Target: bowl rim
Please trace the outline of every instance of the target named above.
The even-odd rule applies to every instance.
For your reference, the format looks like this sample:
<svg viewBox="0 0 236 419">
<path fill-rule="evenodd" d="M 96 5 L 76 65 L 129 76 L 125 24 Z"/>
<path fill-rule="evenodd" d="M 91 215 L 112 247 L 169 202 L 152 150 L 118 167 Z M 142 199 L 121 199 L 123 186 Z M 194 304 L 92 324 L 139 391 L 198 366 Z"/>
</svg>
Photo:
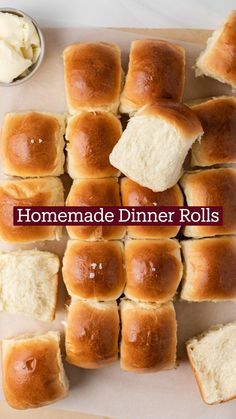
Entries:
<svg viewBox="0 0 236 419">
<path fill-rule="evenodd" d="M 40 49 L 41 47 L 40 53 L 35 63 L 33 63 L 34 67 L 26 76 L 21 78 L 17 78 L 13 81 L 9 83 L 0 82 L 0 87 L 9 87 L 19 85 L 30 79 L 37 71 L 41 64 L 43 60 L 45 50 L 45 46 L 44 37 L 42 32 L 36 21 L 29 15 L 26 13 L 18 9 L 5 7 L 0 7 L 0 12 L 14 14 L 20 17 L 26 17 L 31 20 L 38 34 L 40 42 Z"/>
</svg>

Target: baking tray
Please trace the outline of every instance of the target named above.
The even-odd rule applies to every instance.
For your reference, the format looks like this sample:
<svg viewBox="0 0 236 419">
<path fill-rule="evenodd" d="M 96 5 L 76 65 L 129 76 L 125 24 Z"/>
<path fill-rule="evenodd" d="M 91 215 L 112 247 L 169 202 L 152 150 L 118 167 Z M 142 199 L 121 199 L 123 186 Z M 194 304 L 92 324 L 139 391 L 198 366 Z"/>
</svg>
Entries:
<svg viewBox="0 0 236 419">
<path fill-rule="evenodd" d="M 49 407 L 28 412 L 16 412 L 18 418 L 20 414 L 24 414 L 24 418 L 32 418 L 36 412 L 49 412 L 49 418 L 59 408 L 63 418 L 71 419 L 69 411 L 83 412 L 121 419 L 153 419 L 159 417 L 167 419 L 212 418 L 223 418 L 228 419 L 235 418 L 236 400 L 223 405 L 209 407 L 202 402 L 196 383 L 186 357 L 184 344 L 185 340 L 215 323 L 236 320 L 236 307 L 234 303 L 190 303 L 175 301 L 178 326 L 178 356 L 180 364 L 178 369 L 171 371 L 140 375 L 125 372 L 120 370 L 119 363 L 99 370 L 84 370 L 65 364 L 66 369 L 70 382 L 70 389 L 69 396 Z M 173 30 L 157 32 L 146 31 L 142 34 L 138 34 L 131 29 L 125 31 L 90 28 L 60 28 L 52 29 L 48 28 L 43 31 L 46 43 L 46 53 L 44 62 L 36 75 L 24 85 L 11 88 L 0 88 L 0 121 L 5 112 L 30 109 L 55 112 L 67 112 L 64 90 L 62 52 L 65 46 L 71 43 L 89 41 L 102 41 L 118 43 L 122 50 L 122 59 L 125 69 L 127 65 L 128 55 L 131 40 L 157 36 L 163 38 L 167 37 L 185 47 L 187 54 L 187 79 L 184 100 L 227 94 L 231 94 L 230 88 L 216 81 L 208 79 L 195 79 L 192 67 L 196 57 L 203 47 L 202 43 L 192 42 L 198 39 L 202 41 L 208 33 L 207 31 L 197 31 L 185 30 L 180 33 Z M 6 337 L 25 332 L 36 331 L 42 332 L 53 329 L 63 330 L 62 321 L 66 314 L 64 306 L 66 293 L 61 282 L 56 319 L 50 325 L 24 316 L 0 313 L 0 338 Z M 2 250 L 33 248 L 52 251 L 62 256 L 66 245 L 67 237 L 65 232 L 63 239 L 59 242 L 45 242 L 21 246 L 0 246 Z M 1 390 L 0 392 L 0 398 L 4 398 Z M 185 41 L 177 39 L 178 35 Z M 4 412 L 4 419 L 6 415 L 7 408 Z"/>
</svg>

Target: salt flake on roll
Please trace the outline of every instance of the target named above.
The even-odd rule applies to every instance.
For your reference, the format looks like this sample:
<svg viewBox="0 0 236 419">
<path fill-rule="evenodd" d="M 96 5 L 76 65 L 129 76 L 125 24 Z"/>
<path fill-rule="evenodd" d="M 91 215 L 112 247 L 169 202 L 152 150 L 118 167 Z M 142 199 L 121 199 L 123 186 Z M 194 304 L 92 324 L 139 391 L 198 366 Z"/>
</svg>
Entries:
<svg viewBox="0 0 236 419">
<path fill-rule="evenodd" d="M 110 161 L 113 166 L 117 168 L 128 177 L 142 186 L 146 187 L 156 192 L 163 191 L 171 187 L 176 184 L 181 176 L 183 164 L 189 150 L 194 142 L 200 139 L 203 132 L 201 124 L 194 112 L 185 105 L 169 100 L 159 100 L 154 104 L 148 105 L 137 112 L 133 118 L 131 118 L 123 134 L 110 155 Z"/>
</svg>

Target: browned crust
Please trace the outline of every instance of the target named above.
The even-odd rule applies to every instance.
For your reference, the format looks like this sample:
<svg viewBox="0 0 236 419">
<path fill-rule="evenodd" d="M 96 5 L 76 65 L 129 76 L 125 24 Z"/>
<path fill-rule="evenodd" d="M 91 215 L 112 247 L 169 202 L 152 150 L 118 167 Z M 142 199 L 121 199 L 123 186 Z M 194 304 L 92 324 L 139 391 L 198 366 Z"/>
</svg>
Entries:
<svg viewBox="0 0 236 419">
<path fill-rule="evenodd" d="M 96 303 L 96 306 L 91 304 L 87 301 L 76 300 L 71 303 L 68 314 L 66 332 L 66 349 L 67 361 L 72 364 L 84 368 L 99 368 L 108 364 L 112 363 L 118 359 L 118 346 L 119 324 L 119 317 L 117 303 L 110 304 L 106 303 Z"/>
<path fill-rule="evenodd" d="M 5 351 L 3 359 L 3 386 L 6 399 L 10 406 L 17 409 L 23 409 L 42 406 L 60 398 L 65 396 L 66 391 L 60 379 L 60 366 L 58 362 L 58 357 L 59 345 L 54 339 L 45 335 L 44 340 L 40 339 L 24 340 L 18 340 Z"/>
<path fill-rule="evenodd" d="M 69 106 L 75 111 L 82 109 L 87 110 L 110 107 L 118 107 L 119 98 L 121 86 L 121 65 L 120 50 L 117 45 L 100 42 L 101 43 L 85 43 L 70 45 L 64 51 L 65 82 L 68 102 Z"/>
<path fill-rule="evenodd" d="M 11 175 L 25 177 L 32 177 L 54 175 L 60 175 L 63 171 L 64 158 L 63 149 L 64 141 L 61 123 L 56 115 L 37 112 L 23 112 L 21 113 L 8 113 L 4 118 L 1 136 L 1 149 L 3 156 L 3 169 L 6 174 Z"/>
<path fill-rule="evenodd" d="M 123 266 L 123 246 L 121 242 L 111 241 L 113 242 L 84 242 L 72 240 L 67 243 L 66 251 L 63 260 L 63 278 L 68 291 L 70 295 L 84 299 L 101 300 L 111 300 L 116 299 L 122 294 L 125 283 L 125 274 Z"/>
<path fill-rule="evenodd" d="M 127 371 L 140 372 L 151 372 L 174 368 L 176 364 L 176 320 L 174 308 L 172 303 L 168 303 L 160 306 L 146 303 L 144 308 L 140 303 L 136 303 L 125 300 L 121 304 L 121 319 L 122 325 L 121 348 L 121 368 Z"/>
<path fill-rule="evenodd" d="M 132 43 L 131 47 L 128 72 L 124 89 L 121 98 L 121 104 L 135 110 L 143 106 L 154 102 L 160 98 L 167 98 L 179 101 L 182 99 L 184 86 L 185 70 L 185 52 L 183 48 L 165 41 L 149 39 L 151 40 L 137 40 Z"/>
<path fill-rule="evenodd" d="M 182 103 L 175 102 L 171 100 L 163 99 L 159 99 L 154 103 L 147 106 L 143 109 L 138 112 L 137 116 L 147 116 L 160 118 L 164 120 L 169 124 L 173 125 L 177 131 L 181 133 L 183 140 L 188 141 L 192 141 L 192 139 L 200 136 L 204 133 L 200 122 L 197 116 L 192 109 Z"/>
<path fill-rule="evenodd" d="M 223 236 L 215 238 L 207 238 L 199 240 L 189 240 L 181 242 L 183 253 L 185 268 L 184 282 L 182 288 L 181 298 L 190 301 L 215 301 L 236 300 L 236 269 L 235 265 L 236 253 L 236 238 L 229 236 Z"/>
<path fill-rule="evenodd" d="M 219 37 L 213 47 L 206 54 L 204 61 L 204 68 L 206 68 L 207 72 L 210 72 L 212 77 L 219 78 L 230 84 L 235 88 L 236 86 L 236 11 L 232 11 L 228 17 L 225 23 L 222 31 Z"/>
<path fill-rule="evenodd" d="M 121 136 L 122 132 L 122 128 L 119 119 L 110 113 L 106 112 L 84 112 L 69 119 L 66 132 L 68 159 L 68 172 L 72 178 L 86 177 L 91 178 L 99 178 L 119 175 L 119 171 L 110 164 L 109 160 L 109 156 L 113 148 Z"/>
<path fill-rule="evenodd" d="M 198 117 L 202 125 L 204 132 L 200 142 L 194 142 L 192 149 L 192 158 L 191 162 L 192 166 L 208 166 L 216 164 L 227 164 L 236 162 L 236 143 L 235 139 L 236 135 L 236 97 L 218 97 L 193 106 L 191 107 Z"/>
<path fill-rule="evenodd" d="M 182 266 L 179 242 L 167 239 L 165 240 L 137 240 L 125 242 L 125 262 L 126 266 L 127 282 L 125 290 L 125 295 L 129 298 L 141 301 L 159 302 L 162 303 L 168 301 L 174 297 L 182 275 Z"/>
</svg>

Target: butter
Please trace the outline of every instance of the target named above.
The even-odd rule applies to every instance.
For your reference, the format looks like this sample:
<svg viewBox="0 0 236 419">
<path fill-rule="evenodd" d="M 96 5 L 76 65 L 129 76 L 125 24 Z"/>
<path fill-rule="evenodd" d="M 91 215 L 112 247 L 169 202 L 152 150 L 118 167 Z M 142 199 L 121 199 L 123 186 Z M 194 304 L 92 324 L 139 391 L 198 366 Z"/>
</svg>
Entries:
<svg viewBox="0 0 236 419">
<path fill-rule="evenodd" d="M 29 18 L 25 17 L 22 17 L 9 13 L 0 12 L 0 60 L 1 64 L 0 69 L 0 81 L 2 82 L 9 83 L 26 71 L 37 59 L 40 53 L 40 40 L 35 27 Z"/>
<path fill-rule="evenodd" d="M 3 40 L 0 40 L 0 61 L 2 64 L 0 67 L 0 81 L 6 83 L 10 83 L 14 79 L 24 72 L 32 63 L 32 60 L 26 59 L 20 54 L 11 46 Z"/>
</svg>

